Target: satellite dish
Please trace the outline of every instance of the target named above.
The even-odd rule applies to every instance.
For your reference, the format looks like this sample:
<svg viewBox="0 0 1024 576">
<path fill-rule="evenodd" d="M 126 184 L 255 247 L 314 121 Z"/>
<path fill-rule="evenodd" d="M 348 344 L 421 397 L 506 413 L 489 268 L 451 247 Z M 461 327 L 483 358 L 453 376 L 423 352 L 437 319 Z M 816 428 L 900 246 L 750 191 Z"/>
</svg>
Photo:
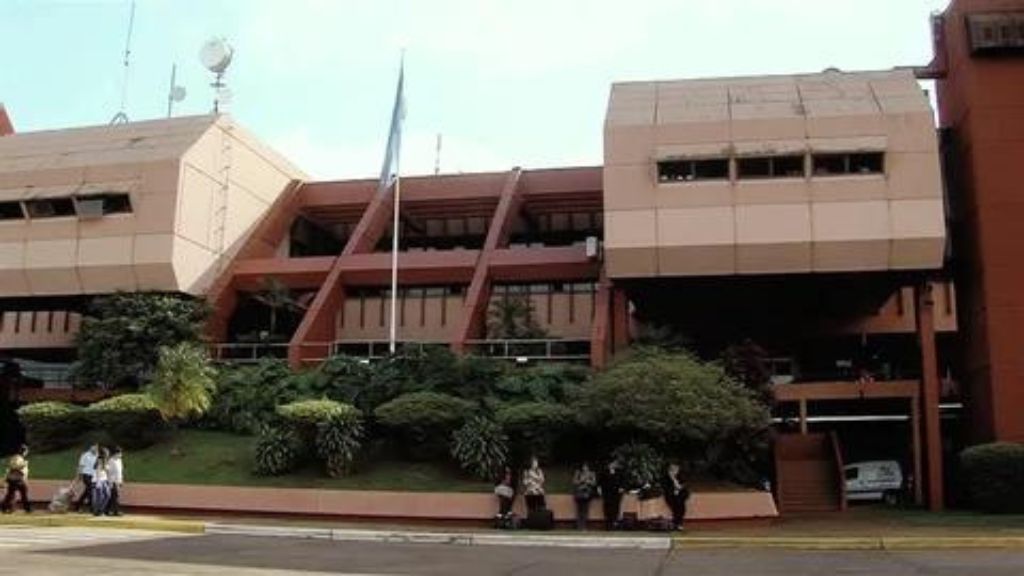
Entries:
<svg viewBox="0 0 1024 576">
<path fill-rule="evenodd" d="M 204 43 L 200 50 L 199 57 L 202 65 L 210 71 L 218 75 L 223 74 L 230 64 L 233 56 L 233 48 L 222 38 L 213 38 Z"/>
<path fill-rule="evenodd" d="M 169 97 L 171 101 L 175 102 L 179 102 L 183 101 L 186 97 L 187 93 L 185 87 L 178 85 L 172 87 Z"/>
</svg>

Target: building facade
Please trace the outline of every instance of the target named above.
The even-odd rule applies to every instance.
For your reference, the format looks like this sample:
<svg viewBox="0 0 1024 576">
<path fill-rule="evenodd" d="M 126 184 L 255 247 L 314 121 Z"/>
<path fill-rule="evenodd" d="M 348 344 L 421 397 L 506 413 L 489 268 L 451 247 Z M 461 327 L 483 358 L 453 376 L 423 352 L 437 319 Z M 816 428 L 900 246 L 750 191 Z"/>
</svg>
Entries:
<svg viewBox="0 0 1024 576">
<path fill-rule="evenodd" d="M 845 417 L 901 419 L 893 454 L 909 466 L 917 499 L 941 508 L 944 473 L 958 437 L 1023 440 L 1024 364 L 1016 350 L 1024 332 L 1015 219 L 1024 207 L 1014 190 L 1018 125 L 1024 1 L 958 0 L 934 20 L 936 59 L 926 69 L 619 83 L 612 86 L 604 126 L 603 166 L 402 178 L 397 323 L 402 347 L 436 346 L 519 361 L 575 361 L 602 368 L 632 341 L 668 331 L 708 358 L 755 348 L 770 368 L 780 424 L 806 437 Z M 273 355 L 301 368 L 341 353 L 371 358 L 387 354 L 394 188 L 378 193 L 376 180 L 312 181 L 224 115 L 34 133 L 18 133 L 0 107 L 0 350 L 24 361 L 69 360 L 84 303 L 93 295 L 123 290 L 156 290 L 202 295 L 213 305 L 210 335 L 218 359 L 244 362 Z M 777 452 L 780 469 L 798 469 L 784 455 L 806 464 L 808 451 L 832 452 L 827 443 L 797 438 Z M 941 132 L 935 128 L 935 114 L 919 78 L 936 78 Z M 859 429 L 843 437 L 847 453 L 868 452 Z M 269 293 L 285 294 L 289 303 L 282 311 L 267 305 Z M 502 324 L 513 313 L 529 317 L 526 330 Z M 942 410 L 964 402 L 965 419 Z"/>
</svg>

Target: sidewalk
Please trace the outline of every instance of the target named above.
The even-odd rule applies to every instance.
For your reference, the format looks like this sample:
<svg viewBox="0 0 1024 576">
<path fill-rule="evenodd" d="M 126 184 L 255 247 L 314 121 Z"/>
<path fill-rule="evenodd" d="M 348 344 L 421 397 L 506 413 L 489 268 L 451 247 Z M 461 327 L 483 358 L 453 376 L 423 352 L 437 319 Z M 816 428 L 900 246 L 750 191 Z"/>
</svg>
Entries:
<svg viewBox="0 0 1024 576">
<path fill-rule="evenodd" d="M 767 527 L 696 527 L 679 534 L 589 531 L 515 532 L 493 531 L 476 528 L 459 529 L 377 524 L 359 524 L 258 517 L 244 518 L 216 518 L 134 515 L 116 518 L 97 518 L 85 515 L 16 514 L 0 516 L 0 525 L 63 526 L 157 530 L 184 533 L 315 539 L 354 542 L 449 544 L 467 546 L 528 546 L 664 550 L 673 549 L 680 551 L 714 548 L 776 548 L 818 550 L 944 549 L 993 548 L 1024 550 L 1024 516 L 989 516 L 960 512 L 942 514 L 882 509 L 865 509 L 844 513 L 781 520 Z"/>
</svg>

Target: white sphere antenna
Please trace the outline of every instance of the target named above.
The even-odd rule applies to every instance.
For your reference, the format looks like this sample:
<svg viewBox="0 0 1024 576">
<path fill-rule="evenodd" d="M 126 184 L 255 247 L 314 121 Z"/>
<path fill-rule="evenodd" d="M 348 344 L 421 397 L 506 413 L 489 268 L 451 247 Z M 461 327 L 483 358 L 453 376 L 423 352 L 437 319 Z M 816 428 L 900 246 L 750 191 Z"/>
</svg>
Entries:
<svg viewBox="0 0 1024 576">
<path fill-rule="evenodd" d="M 198 55 L 203 66 L 215 74 L 219 75 L 223 75 L 231 63 L 234 51 L 224 38 L 212 38 L 203 44 Z"/>
<path fill-rule="evenodd" d="M 223 38 L 215 37 L 204 43 L 199 52 L 199 57 L 201 64 L 216 76 L 211 86 L 215 89 L 215 95 L 213 113 L 219 113 L 221 101 L 227 102 L 230 98 L 230 94 L 227 90 L 223 78 L 226 71 L 232 61 L 234 51 L 230 44 Z"/>
</svg>

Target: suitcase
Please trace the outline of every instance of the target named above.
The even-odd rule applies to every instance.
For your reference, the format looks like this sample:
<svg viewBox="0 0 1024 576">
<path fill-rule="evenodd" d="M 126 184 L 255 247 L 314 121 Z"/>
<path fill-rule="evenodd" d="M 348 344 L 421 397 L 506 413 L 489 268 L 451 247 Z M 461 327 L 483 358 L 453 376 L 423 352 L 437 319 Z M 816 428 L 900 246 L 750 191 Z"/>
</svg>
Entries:
<svg viewBox="0 0 1024 576">
<path fill-rule="evenodd" d="M 554 519 L 553 512 L 549 509 L 544 508 L 530 511 L 527 516 L 524 523 L 524 527 L 531 530 L 552 530 L 554 527 Z"/>
</svg>

